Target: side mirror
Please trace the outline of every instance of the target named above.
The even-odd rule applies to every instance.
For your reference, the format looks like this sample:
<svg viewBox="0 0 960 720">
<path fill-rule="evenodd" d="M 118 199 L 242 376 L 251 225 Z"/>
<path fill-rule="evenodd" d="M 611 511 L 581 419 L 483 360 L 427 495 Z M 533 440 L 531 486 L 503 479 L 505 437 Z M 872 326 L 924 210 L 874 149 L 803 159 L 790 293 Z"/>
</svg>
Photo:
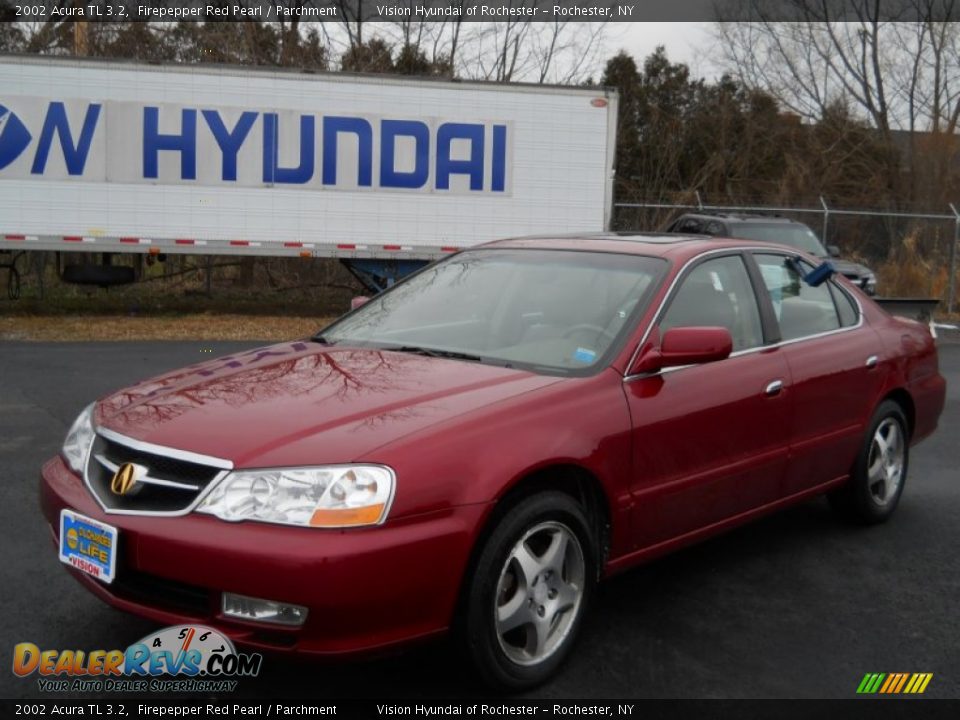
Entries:
<svg viewBox="0 0 960 720">
<path fill-rule="evenodd" d="M 660 352 L 663 367 L 681 366 L 713 362 L 727 358 L 732 351 L 733 344 L 732 337 L 728 329 L 721 327 L 679 327 L 668 330 L 662 337 Z"/>
<path fill-rule="evenodd" d="M 840 248 L 835 245 L 828 245 L 826 249 L 830 257 L 835 258 L 840 257 Z"/>
<path fill-rule="evenodd" d="M 664 368 L 700 364 L 726 359 L 732 351 L 733 345 L 732 337 L 728 329 L 721 327 L 678 327 L 665 331 L 658 346 L 648 342 L 629 371 L 629 375 L 652 373 Z"/>
<path fill-rule="evenodd" d="M 360 307 L 369 301 L 371 298 L 367 296 L 357 296 L 352 298 L 351 303 L 350 309 L 354 310 Z"/>
</svg>

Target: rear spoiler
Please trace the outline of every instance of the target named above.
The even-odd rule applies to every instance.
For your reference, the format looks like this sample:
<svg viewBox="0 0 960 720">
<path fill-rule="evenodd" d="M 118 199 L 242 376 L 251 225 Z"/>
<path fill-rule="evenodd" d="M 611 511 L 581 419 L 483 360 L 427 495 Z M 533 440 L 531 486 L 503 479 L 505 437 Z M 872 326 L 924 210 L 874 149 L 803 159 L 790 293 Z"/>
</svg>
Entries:
<svg viewBox="0 0 960 720">
<path fill-rule="evenodd" d="M 944 329 L 956 329 L 955 326 L 935 323 L 933 315 L 941 300 L 935 298 L 876 298 L 872 299 L 887 312 L 893 315 L 909 318 L 929 325 L 931 334 L 936 337 L 938 327 Z"/>
</svg>

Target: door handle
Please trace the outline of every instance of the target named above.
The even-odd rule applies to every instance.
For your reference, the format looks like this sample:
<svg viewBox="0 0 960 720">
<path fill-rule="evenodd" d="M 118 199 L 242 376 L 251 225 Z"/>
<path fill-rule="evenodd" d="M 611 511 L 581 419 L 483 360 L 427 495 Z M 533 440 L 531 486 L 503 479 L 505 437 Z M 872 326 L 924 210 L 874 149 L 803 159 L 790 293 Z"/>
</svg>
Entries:
<svg viewBox="0 0 960 720">
<path fill-rule="evenodd" d="M 781 391 L 783 387 L 783 381 L 778 379 L 770 382 L 765 389 L 765 394 L 768 396 L 773 396 L 778 395 Z"/>
<path fill-rule="evenodd" d="M 867 368 L 873 368 L 877 366 L 878 362 L 878 355 L 870 355 L 866 360 L 865 364 Z"/>
</svg>

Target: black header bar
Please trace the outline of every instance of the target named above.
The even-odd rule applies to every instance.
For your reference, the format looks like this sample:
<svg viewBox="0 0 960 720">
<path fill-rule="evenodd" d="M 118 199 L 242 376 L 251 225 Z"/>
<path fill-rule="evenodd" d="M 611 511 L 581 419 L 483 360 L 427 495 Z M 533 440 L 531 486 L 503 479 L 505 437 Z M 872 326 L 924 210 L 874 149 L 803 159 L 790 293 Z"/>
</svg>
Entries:
<svg viewBox="0 0 960 720">
<path fill-rule="evenodd" d="M 918 19 L 919 8 L 933 13 L 932 20 L 960 20 L 960 3 L 918 3 L 913 0 L 878 0 L 865 3 L 860 0 L 667 0 L 273 0 L 0 0 L 0 13 L 5 20 L 70 20 L 100 22 L 118 21 L 301 21 L 332 22 L 379 21 L 438 21 L 486 22 L 503 21 L 563 22 L 571 21 L 614 22 L 786 20 L 808 20 L 825 19 L 841 21 L 872 19 L 875 13 L 880 20 L 905 21 Z"/>
</svg>

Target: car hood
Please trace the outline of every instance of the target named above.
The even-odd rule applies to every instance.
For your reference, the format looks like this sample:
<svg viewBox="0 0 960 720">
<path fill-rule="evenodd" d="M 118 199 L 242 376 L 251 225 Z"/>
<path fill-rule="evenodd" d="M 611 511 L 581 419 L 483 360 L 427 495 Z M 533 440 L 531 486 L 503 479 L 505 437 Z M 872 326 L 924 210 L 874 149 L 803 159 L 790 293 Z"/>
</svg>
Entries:
<svg viewBox="0 0 960 720">
<path fill-rule="evenodd" d="M 562 380 L 511 368 L 388 351 L 324 345 L 303 341 L 272 346 L 214 360 L 157 377 L 108 396 L 98 403 L 95 419 L 97 425 L 141 441 L 230 460 L 236 467 L 291 466 L 357 461 L 376 448 L 435 423 Z"/>
<path fill-rule="evenodd" d="M 829 261 L 838 273 L 845 276 L 851 276 L 862 277 L 867 274 L 871 273 L 870 269 L 863 265 L 851 261 L 834 258 L 830 258 Z"/>
</svg>

